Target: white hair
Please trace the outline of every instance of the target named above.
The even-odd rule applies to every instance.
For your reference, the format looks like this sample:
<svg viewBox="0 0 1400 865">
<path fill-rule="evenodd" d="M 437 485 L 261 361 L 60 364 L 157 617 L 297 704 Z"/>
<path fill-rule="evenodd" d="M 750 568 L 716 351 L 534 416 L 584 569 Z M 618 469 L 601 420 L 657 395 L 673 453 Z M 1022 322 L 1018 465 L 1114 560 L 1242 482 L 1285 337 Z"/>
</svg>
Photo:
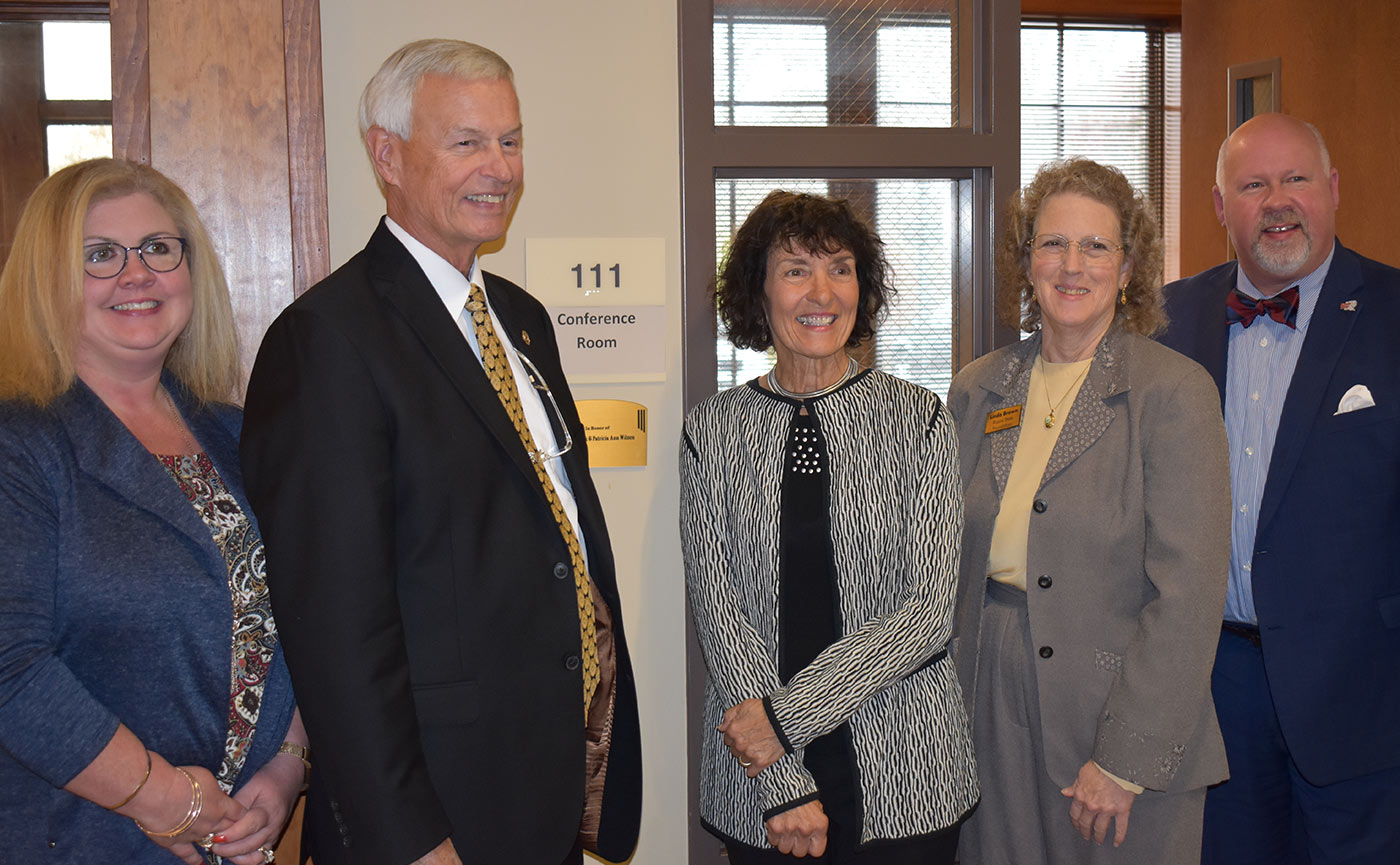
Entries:
<svg viewBox="0 0 1400 865">
<path fill-rule="evenodd" d="M 378 126 L 407 141 L 412 136 L 412 109 L 414 97 L 423 78 L 428 75 L 438 75 L 465 81 L 503 80 L 513 84 L 513 70 L 501 56 L 483 46 L 459 40 L 429 39 L 408 43 L 390 55 L 365 87 L 359 103 L 359 127 L 361 136 L 368 148 L 367 132 L 373 126 Z"/>
</svg>

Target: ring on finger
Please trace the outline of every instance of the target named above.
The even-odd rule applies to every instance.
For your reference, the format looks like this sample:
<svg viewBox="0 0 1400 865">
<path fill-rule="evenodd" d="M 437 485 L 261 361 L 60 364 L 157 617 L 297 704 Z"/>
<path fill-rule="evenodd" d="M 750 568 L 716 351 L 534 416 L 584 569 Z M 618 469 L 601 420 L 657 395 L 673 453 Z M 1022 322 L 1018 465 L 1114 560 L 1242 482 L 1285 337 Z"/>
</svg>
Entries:
<svg viewBox="0 0 1400 865">
<path fill-rule="evenodd" d="M 256 851 L 262 854 L 265 863 L 274 863 L 276 858 L 274 851 L 264 846 L 260 846 Z"/>
<path fill-rule="evenodd" d="M 214 845 L 214 833 L 212 832 L 203 838 L 197 841 L 196 844 L 203 849 L 208 850 Z"/>
</svg>

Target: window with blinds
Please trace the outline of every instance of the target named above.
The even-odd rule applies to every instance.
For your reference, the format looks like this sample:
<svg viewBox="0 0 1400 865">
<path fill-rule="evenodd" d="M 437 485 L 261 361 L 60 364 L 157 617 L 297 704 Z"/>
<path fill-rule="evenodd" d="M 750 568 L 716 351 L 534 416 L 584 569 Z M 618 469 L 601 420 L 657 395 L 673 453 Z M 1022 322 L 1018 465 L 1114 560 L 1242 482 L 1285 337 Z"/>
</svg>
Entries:
<svg viewBox="0 0 1400 865">
<path fill-rule="evenodd" d="M 1179 268 L 1180 35 L 1157 26 L 1098 24 L 1026 20 L 1022 26 L 1021 79 L 1021 184 L 1029 182 L 1043 162 L 1078 155 L 1116 166 L 1156 207 L 1166 246 L 1165 280 L 1175 279 Z"/>
<path fill-rule="evenodd" d="M 714 122 L 716 126 L 896 126 L 933 128 L 957 125 L 955 29 L 950 4 L 834 4 L 824 0 L 769 0 L 761 10 L 737 0 L 716 0 L 713 22 Z M 1043 162 L 1077 154 L 1115 165 L 1155 204 L 1166 241 L 1165 279 L 1177 276 L 1180 109 L 1180 36 L 1157 26 L 1026 20 L 1021 27 L 1021 184 L 1028 182 Z M 970 217 L 965 182 L 951 179 L 828 179 L 791 176 L 716 178 L 716 266 L 735 228 L 766 193 L 776 187 L 848 197 L 886 242 L 898 296 L 865 359 L 893 373 L 945 393 L 954 368 L 957 280 L 966 276 L 970 253 L 957 242 Z M 717 386 L 732 387 L 768 370 L 772 357 L 731 347 L 721 332 L 716 342 Z"/>
<path fill-rule="evenodd" d="M 845 3 L 828 0 L 768 0 L 762 4 L 730 0 L 716 0 L 713 26 L 715 126 L 816 126 L 948 127 L 955 124 L 956 72 L 952 4 L 931 0 L 914 3 L 880 2 Z"/>
<path fill-rule="evenodd" d="M 740 0 L 716 0 L 713 24 L 714 122 L 716 126 L 834 127 L 843 126 L 935 128 L 956 125 L 954 4 L 925 0 L 916 3 L 882 2 L 834 3 L 829 0 L 770 0 L 760 7 Z M 970 250 L 959 247 L 959 238 L 966 234 L 959 220 L 970 220 L 970 184 L 957 179 L 875 177 L 831 178 L 790 176 L 717 178 L 715 189 L 716 268 L 732 235 L 754 206 L 775 188 L 846 198 L 883 238 L 897 294 L 876 337 L 860 357 L 886 371 L 945 393 L 952 375 L 955 349 L 954 293 L 960 267 L 969 267 Z M 767 371 L 773 356 L 732 347 L 721 330 L 716 341 L 717 386 L 731 388 Z"/>
<path fill-rule="evenodd" d="M 858 214 L 870 222 L 884 243 L 891 281 L 897 292 L 871 346 L 866 346 L 861 359 L 891 374 L 946 394 L 954 366 L 955 291 L 959 278 L 971 265 L 970 239 L 962 228 L 970 219 L 971 190 L 969 181 L 943 178 L 826 179 L 775 177 L 716 180 L 716 262 L 721 261 L 731 237 L 756 204 L 775 188 L 847 199 Z M 719 326 L 716 347 L 718 387 L 733 387 L 767 372 L 773 364 L 773 354 L 734 348 Z"/>
</svg>

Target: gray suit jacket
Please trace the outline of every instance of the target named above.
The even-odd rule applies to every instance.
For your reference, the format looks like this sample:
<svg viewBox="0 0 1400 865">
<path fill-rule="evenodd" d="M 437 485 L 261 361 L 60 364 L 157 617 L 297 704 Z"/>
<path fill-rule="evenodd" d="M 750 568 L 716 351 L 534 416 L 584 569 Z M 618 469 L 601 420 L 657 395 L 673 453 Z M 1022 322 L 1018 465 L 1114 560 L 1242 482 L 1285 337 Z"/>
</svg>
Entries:
<svg viewBox="0 0 1400 865">
<path fill-rule="evenodd" d="M 1209 687 L 1227 581 L 1229 485 L 1227 445 L 1217 389 L 1200 365 L 1149 340 L 1114 328 L 1102 341 L 1047 465 L 1033 508 L 1027 552 L 1027 599 L 1048 771 L 1057 784 L 1068 786 L 1090 757 L 1112 773 L 1154 790 L 1179 791 L 1219 782 L 1228 772 Z M 992 531 L 1021 428 L 986 434 L 987 413 L 1024 403 L 1040 334 L 970 363 L 953 381 L 948 403 L 957 422 L 966 509 L 954 651 L 969 713 L 975 726 L 979 636 Z"/>
</svg>

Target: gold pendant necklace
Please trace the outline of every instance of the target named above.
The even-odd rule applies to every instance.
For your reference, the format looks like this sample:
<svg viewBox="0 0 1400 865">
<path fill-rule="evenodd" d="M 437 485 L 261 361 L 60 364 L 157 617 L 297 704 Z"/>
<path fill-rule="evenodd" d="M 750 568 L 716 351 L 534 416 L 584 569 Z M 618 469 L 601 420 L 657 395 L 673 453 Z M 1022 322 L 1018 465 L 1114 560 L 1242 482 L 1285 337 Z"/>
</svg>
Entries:
<svg viewBox="0 0 1400 865">
<path fill-rule="evenodd" d="M 1074 380 L 1058 401 L 1051 400 L 1048 388 L 1048 374 L 1042 352 L 1039 356 L 1041 366 L 1042 382 L 1047 404 L 1051 406 L 1050 412 L 1043 418 L 1044 426 L 1048 429 L 1053 428 L 1056 418 L 1057 411 L 1082 378 L 1086 375 L 1089 368 L 1092 364 L 1086 364 L 1084 368 Z"/>
</svg>

